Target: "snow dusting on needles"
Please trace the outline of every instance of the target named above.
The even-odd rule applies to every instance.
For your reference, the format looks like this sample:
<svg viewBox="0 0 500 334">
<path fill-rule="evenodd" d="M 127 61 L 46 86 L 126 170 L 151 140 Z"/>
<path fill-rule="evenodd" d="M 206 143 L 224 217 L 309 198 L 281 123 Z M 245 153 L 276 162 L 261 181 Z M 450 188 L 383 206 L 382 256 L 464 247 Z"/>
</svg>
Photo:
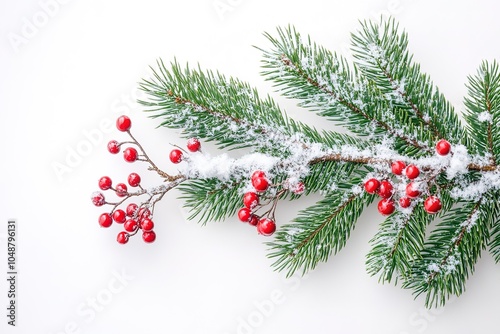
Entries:
<svg viewBox="0 0 500 334">
<path fill-rule="evenodd" d="M 492 114 L 488 111 L 484 111 L 480 113 L 479 113 L 477 117 L 478 117 L 478 121 L 483 122 L 492 123 Z"/>
</svg>

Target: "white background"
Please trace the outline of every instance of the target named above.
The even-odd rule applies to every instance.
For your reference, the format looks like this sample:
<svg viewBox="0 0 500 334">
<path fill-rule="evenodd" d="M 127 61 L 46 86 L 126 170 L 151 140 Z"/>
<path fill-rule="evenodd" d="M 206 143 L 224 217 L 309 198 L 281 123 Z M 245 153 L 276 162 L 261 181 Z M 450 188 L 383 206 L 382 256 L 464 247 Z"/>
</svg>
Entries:
<svg viewBox="0 0 500 334">
<path fill-rule="evenodd" d="M 469 280 L 466 293 L 441 310 L 425 311 L 422 299 L 414 300 L 410 292 L 391 285 L 383 285 L 365 272 L 365 254 L 382 218 L 371 208 L 364 213 L 344 250 L 304 278 L 287 279 L 270 268 L 263 237 L 234 218 L 204 226 L 188 220 L 175 191 L 164 198 L 156 213 L 158 241 L 150 246 L 135 238 L 126 247 L 115 243 L 117 228 L 99 229 L 96 219 L 102 210 L 92 206 L 88 196 L 97 188 L 97 179 L 104 174 L 121 181 L 130 171 L 142 169 L 106 152 L 105 142 L 124 135 L 105 126 L 123 112 L 132 116 L 134 133 L 162 168 L 175 171 L 166 159 L 172 144 L 185 145 L 174 130 L 155 129 L 159 122 L 148 118 L 134 102 L 136 84 L 159 57 L 209 68 L 250 82 L 265 94 L 273 90 L 259 75 L 261 53 L 251 46 L 269 47 L 262 33 L 290 23 L 330 49 L 345 53 L 350 33 L 359 27 L 358 21 L 392 14 L 408 32 L 414 57 L 460 112 L 468 74 L 474 74 L 482 59 L 500 58 L 498 3 L 493 1 L 447 1 L 444 5 L 431 0 L 281 1 L 248 0 L 144 1 L 64 1 L 16 1 L 1 0 L 0 8 L 0 238 L 0 272 L 6 273 L 6 220 L 14 217 L 18 223 L 18 327 L 6 326 L 7 284 L 2 273 L 0 283 L 0 333 L 222 333 L 444 333 L 497 332 L 500 271 L 486 251 L 477 265 L 475 275 Z M 277 96 L 279 102 L 291 116 L 319 126 L 319 119 Z M 282 203 L 277 217 L 281 223 L 291 220 L 298 207 L 305 207 L 318 198 L 311 198 L 295 204 Z M 59 177 L 53 167 L 58 164 L 69 167 Z M 76 149 L 87 150 L 79 159 L 70 155 Z M 148 174 L 143 182 L 153 184 L 158 179 Z M 86 134 L 91 134 L 94 143 L 90 143 Z"/>
</svg>

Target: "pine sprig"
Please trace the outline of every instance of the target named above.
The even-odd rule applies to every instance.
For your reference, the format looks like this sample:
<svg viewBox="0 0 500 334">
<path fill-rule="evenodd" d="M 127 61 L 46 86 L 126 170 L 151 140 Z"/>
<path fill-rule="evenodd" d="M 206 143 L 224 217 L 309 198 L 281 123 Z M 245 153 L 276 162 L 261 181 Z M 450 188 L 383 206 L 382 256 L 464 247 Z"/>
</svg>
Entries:
<svg viewBox="0 0 500 334">
<path fill-rule="evenodd" d="M 170 70 L 163 61 L 159 60 L 157 64 L 157 69 L 152 69 L 154 77 L 143 81 L 140 85 L 141 89 L 147 93 L 148 100 L 140 101 L 154 117 L 162 119 L 161 126 L 178 129 L 183 129 L 184 136 L 196 136 L 211 141 L 215 141 L 222 147 L 240 148 L 251 146 L 260 146 L 270 142 L 262 139 L 277 138 L 274 144 L 284 137 L 289 137 L 292 133 L 284 114 L 270 97 L 261 99 L 256 89 L 251 88 L 248 84 L 233 78 L 228 78 L 218 73 L 199 69 L 193 70 L 187 66 L 183 69 L 177 62 L 172 62 Z"/>
<path fill-rule="evenodd" d="M 490 230 L 490 238 L 488 246 L 489 250 L 497 264 L 500 260 L 500 218 L 499 220 L 500 214 L 500 204 L 497 199 L 498 199 L 500 195 L 497 191 L 490 196 L 491 198 L 489 203 L 491 212 L 492 220 L 492 224 Z"/>
<path fill-rule="evenodd" d="M 293 223 L 282 226 L 276 234 L 274 241 L 268 243 L 270 250 L 269 258 L 275 259 L 273 265 L 278 271 L 286 270 L 289 277 L 297 271 L 304 273 L 316 267 L 319 262 L 326 262 L 332 253 L 337 253 L 345 245 L 356 222 L 365 206 L 370 203 L 371 199 L 366 197 L 359 187 L 352 189 L 352 183 L 345 183 L 338 186 L 338 190 L 328 193 L 323 200 L 308 208 L 301 211 Z M 360 179 L 354 179 L 353 183 L 358 183 Z"/>
<path fill-rule="evenodd" d="M 241 200 L 238 195 L 243 185 L 241 182 L 228 184 L 221 183 L 218 179 L 198 179 L 185 182 L 179 186 L 179 190 L 184 194 L 179 198 L 185 200 L 185 207 L 189 208 L 190 213 L 189 220 L 196 219 L 204 225 L 208 222 L 217 221 L 221 221 L 234 215 L 241 205 Z"/>
<path fill-rule="evenodd" d="M 467 131 L 473 144 L 471 148 L 475 153 L 489 157 L 495 165 L 500 153 L 500 130 L 497 128 L 500 121 L 500 73 L 498 63 L 495 61 L 491 63 L 484 61 L 480 67 L 477 74 L 469 77 L 468 90 L 468 95 L 465 99 L 466 110 L 464 116 L 468 124 Z"/>
<path fill-rule="evenodd" d="M 394 277 L 396 284 L 400 276 L 404 280 L 410 273 L 414 261 L 420 259 L 420 253 L 423 247 L 427 227 L 432 217 L 420 206 L 415 206 L 407 212 L 398 212 L 388 217 L 381 225 L 379 230 L 370 242 L 372 244 L 372 248 L 368 254 L 366 263 L 368 273 L 372 275 L 379 275 L 380 282 L 391 282 Z"/>
<path fill-rule="evenodd" d="M 407 121 L 415 126 L 419 131 L 415 133 L 419 141 L 425 142 L 429 148 L 438 140 L 444 138 L 457 144 L 464 141 L 464 132 L 457 115 L 450 104 L 432 83 L 428 75 L 421 72 L 419 64 L 415 63 L 408 49 L 408 38 L 405 32 L 400 33 L 398 25 L 395 20 L 391 19 L 381 24 L 370 22 L 364 22 L 360 31 L 352 35 L 353 51 L 357 66 L 364 75 L 375 83 L 396 114 L 401 113 L 408 115 Z"/>
<path fill-rule="evenodd" d="M 367 271 L 384 282 L 398 282 L 418 295 L 425 294 L 427 307 L 443 305 L 450 295 L 460 295 L 483 249 L 488 246 L 496 261 L 500 261 L 500 205 L 496 202 L 500 189 L 500 174 L 497 160 L 500 153 L 500 69 L 496 62 L 484 62 L 476 75 L 469 78 L 464 127 L 450 104 L 414 60 L 408 48 L 408 35 L 392 19 L 379 23 L 363 22 L 359 31 L 352 35 L 353 65 L 343 57 L 313 42 L 310 37 L 303 38 L 293 27 L 278 28 L 276 36 L 265 34 L 271 45 L 270 50 L 263 50 L 263 74 L 286 97 L 298 100 L 301 107 L 313 111 L 350 131 L 353 135 L 319 130 L 289 118 L 269 96 L 262 97 L 249 84 L 216 72 L 181 67 L 176 61 L 168 67 L 160 60 L 151 77 L 140 84 L 148 98 L 141 102 L 152 116 L 161 120 L 161 126 L 182 130 L 182 135 L 214 141 L 222 148 L 234 149 L 245 148 L 251 152 L 238 159 L 232 159 L 225 153 L 219 161 L 204 153 L 186 158 L 187 167 L 174 177 L 162 172 L 144 155 L 142 160 L 150 162 L 157 173 L 180 190 L 192 216 L 204 223 L 226 219 L 242 206 L 241 195 L 251 187 L 250 175 L 265 162 L 269 189 L 254 189 L 265 203 L 257 208 L 245 204 L 252 218 L 273 218 L 279 200 L 296 198 L 318 192 L 326 197 L 300 212 L 292 222 L 278 225 L 274 241 L 268 242 L 275 269 L 286 271 L 288 276 L 298 271 L 305 273 L 342 249 L 362 212 L 376 197 L 377 190 L 361 188 L 373 180 L 395 186 L 389 193 L 380 191 L 380 212 L 389 216 L 380 225 L 379 230 L 370 242 L 372 247 L 366 259 Z M 392 163 L 415 166 L 421 174 L 413 176 L 392 169 Z M 420 194 L 409 194 L 409 182 L 414 182 Z M 305 186 L 305 192 L 294 191 L 293 184 Z M 227 168 L 215 168 L 220 160 Z M 411 204 L 396 206 L 401 199 Z M 382 207 L 390 201 L 389 210 Z"/>
<path fill-rule="evenodd" d="M 309 36 L 305 41 L 292 26 L 286 29 L 278 28 L 278 38 L 265 34 L 275 48 L 270 51 L 263 50 L 263 74 L 270 80 L 274 81 L 280 92 L 284 96 L 300 100 L 301 105 L 345 127 L 356 134 L 370 138 L 382 136 L 387 134 L 397 139 L 403 153 L 430 151 L 427 144 L 419 141 L 418 137 L 420 130 L 407 120 L 407 113 L 390 113 L 392 107 L 377 86 L 360 76 L 356 68 L 351 68 L 345 58 L 322 47 L 311 41 Z"/>
<path fill-rule="evenodd" d="M 486 198 L 483 197 L 476 202 L 467 202 L 447 212 L 435 230 L 431 232 L 422 252 L 422 260 L 415 262 L 411 277 L 403 286 L 413 289 L 416 295 L 425 294 L 425 302 L 427 307 L 443 305 L 452 294 L 458 296 L 463 293 L 469 274 L 473 273 L 475 264 L 480 256 L 481 252 L 486 247 L 489 236 L 489 228 L 492 223 L 492 211 Z"/>
</svg>

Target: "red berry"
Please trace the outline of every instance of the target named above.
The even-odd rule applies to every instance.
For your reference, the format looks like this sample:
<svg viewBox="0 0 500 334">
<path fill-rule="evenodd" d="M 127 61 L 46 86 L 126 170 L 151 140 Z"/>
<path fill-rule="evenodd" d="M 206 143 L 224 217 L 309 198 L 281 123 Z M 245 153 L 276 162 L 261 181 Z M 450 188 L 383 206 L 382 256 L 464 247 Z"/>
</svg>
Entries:
<svg viewBox="0 0 500 334">
<path fill-rule="evenodd" d="M 123 115 L 119 117 L 118 118 L 116 122 L 116 126 L 118 130 L 123 132 L 128 131 L 131 127 L 131 121 L 129 117 L 124 115 Z"/>
<path fill-rule="evenodd" d="M 255 189 L 260 192 L 267 190 L 269 183 L 266 178 L 262 177 L 257 177 L 252 179 L 252 184 Z"/>
<path fill-rule="evenodd" d="M 124 224 L 124 229 L 129 232 L 134 232 L 137 228 L 138 225 L 136 220 L 130 219 L 128 219 Z"/>
<path fill-rule="evenodd" d="M 117 242 L 121 244 L 126 244 L 128 242 L 129 238 L 129 234 L 127 232 L 121 231 L 123 232 L 119 232 L 117 236 Z"/>
<path fill-rule="evenodd" d="M 383 198 L 389 198 L 392 196 L 393 192 L 393 187 L 391 183 L 389 181 L 385 180 L 381 182 L 378 191 L 378 195 Z"/>
<path fill-rule="evenodd" d="M 151 214 L 150 209 L 142 207 L 144 208 L 140 208 L 138 214 L 138 219 L 140 220 L 148 218 L 152 215 Z"/>
<path fill-rule="evenodd" d="M 108 176 L 104 176 L 100 178 L 98 184 L 100 189 L 102 190 L 106 190 L 112 187 L 112 181 Z"/>
<path fill-rule="evenodd" d="M 258 221 L 257 228 L 258 233 L 263 235 L 268 236 L 272 235 L 275 231 L 276 229 L 276 225 L 274 221 L 268 218 L 263 218 Z"/>
<path fill-rule="evenodd" d="M 418 177 L 420 173 L 419 168 L 416 166 L 412 164 L 407 167 L 405 172 L 407 177 L 410 179 L 414 179 Z"/>
<path fill-rule="evenodd" d="M 379 189 L 380 183 L 377 179 L 373 178 L 367 180 L 364 184 L 365 191 L 370 194 L 374 194 Z"/>
<path fill-rule="evenodd" d="M 436 150 L 437 154 L 444 156 L 448 154 L 450 154 L 449 153 L 451 149 L 451 145 L 447 140 L 443 139 L 442 139 L 438 141 L 436 145 Z"/>
<path fill-rule="evenodd" d="M 247 208 L 241 208 L 238 212 L 238 217 L 240 221 L 245 222 L 249 222 L 252 215 L 251 210 Z"/>
<path fill-rule="evenodd" d="M 136 187 L 140 184 L 141 180 L 141 178 L 139 174 L 135 173 L 131 173 L 128 177 L 128 182 L 131 187 Z"/>
<path fill-rule="evenodd" d="M 259 203 L 259 199 L 258 195 L 254 192 L 248 192 L 244 194 L 243 198 L 243 202 L 245 207 L 251 209 L 255 208 Z"/>
<path fill-rule="evenodd" d="M 303 182 L 298 182 L 291 190 L 294 194 L 299 195 L 303 194 L 305 190 L 305 186 Z"/>
<path fill-rule="evenodd" d="M 91 199 L 94 205 L 99 207 L 100 206 L 104 205 L 106 202 L 105 203 L 105 198 L 103 194 L 99 192 L 95 192 L 91 195 Z"/>
<path fill-rule="evenodd" d="M 143 232 L 142 236 L 144 241 L 147 243 L 151 243 L 155 241 L 156 237 L 156 235 L 154 231 L 149 231 L 147 232 Z"/>
<path fill-rule="evenodd" d="M 120 209 L 119 209 L 113 212 L 113 220 L 118 223 L 124 223 L 126 219 L 126 215 L 124 211 Z"/>
<path fill-rule="evenodd" d="M 431 195 L 424 201 L 424 208 L 426 212 L 430 214 L 434 214 L 441 210 L 442 207 L 440 199 L 437 196 Z"/>
<path fill-rule="evenodd" d="M 140 227 L 143 231 L 148 232 L 152 230 L 153 230 L 154 226 L 154 222 L 150 219 L 148 218 L 144 218 L 146 219 L 142 219 L 140 223 Z"/>
<path fill-rule="evenodd" d="M 124 197 L 127 196 L 128 192 L 127 191 L 127 186 L 123 183 L 119 183 L 118 185 L 117 183 L 115 190 L 116 188 L 116 195 L 120 197 Z"/>
<path fill-rule="evenodd" d="M 132 162 L 136 161 L 138 157 L 138 153 L 136 149 L 132 147 L 129 147 L 125 149 L 123 153 L 124 160 L 128 162 Z"/>
<path fill-rule="evenodd" d="M 395 208 L 394 201 L 390 199 L 387 198 L 381 199 L 378 204 L 378 211 L 383 215 L 388 215 L 392 214 L 395 210 Z"/>
<path fill-rule="evenodd" d="M 406 165 L 403 161 L 394 161 L 391 165 L 392 173 L 396 175 L 402 175 L 402 173 Z"/>
<path fill-rule="evenodd" d="M 251 177 L 252 181 L 255 178 L 266 178 L 266 175 L 264 171 L 258 170 L 256 171 L 254 171 Z"/>
<path fill-rule="evenodd" d="M 119 143 L 115 140 L 111 140 L 107 145 L 108 151 L 113 154 L 116 154 L 120 152 L 120 148 Z"/>
<path fill-rule="evenodd" d="M 174 149 L 170 152 L 169 157 L 171 162 L 175 164 L 177 164 L 181 162 L 183 157 L 183 155 L 181 151 L 177 149 Z"/>
<path fill-rule="evenodd" d="M 137 204 L 133 203 L 129 203 L 126 209 L 126 215 L 130 217 L 133 217 L 136 212 L 138 208 Z"/>
<path fill-rule="evenodd" d="M 401 208 L 408 208 L 411 204 L 411 199 L 408 197 L 401 197 L 399 200 L 399 204 Z"/>
<path fill-rule="evenodd" d="M 99 225 L 106 228 L 111 226 L 112 224 L 112 219 L 110 214 L 108 213 L 104 213 L 100 215 L 99 220 Z"/>
<path fill-rule="evenodd" d="M 406 192 L 407 196 L 411 198 L 415 198 L 419 196 L 422 193 L 418 190 L 418 186 L 416 183 L 412 182 L 410 182 L 406 187 Z"/>
<path fill-rule="evenodd" d="M 199 151 L 201 146 L 201 145 L 200 141 L 196 138 L 189 138 L 187 142 L 187 147 L 189 151 L 194 152 Z"/>
<path fill-rule="evenodd" d="M 250 225 L 255 226 L 258 224 L 260 217 L 256 215 L 251 215 L 250 220 L 248 222 Z"/>
</svg>

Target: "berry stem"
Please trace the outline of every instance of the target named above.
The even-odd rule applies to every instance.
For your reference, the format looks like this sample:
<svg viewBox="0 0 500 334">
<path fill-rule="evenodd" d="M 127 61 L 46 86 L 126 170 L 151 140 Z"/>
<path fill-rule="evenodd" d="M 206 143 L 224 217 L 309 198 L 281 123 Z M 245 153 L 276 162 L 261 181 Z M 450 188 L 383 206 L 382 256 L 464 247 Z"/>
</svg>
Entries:
<svg viewBox="0 0 500 334">
<path fill-rule="evenodd" d="M 180 174 L 173 176 L 167 173 L 166 173 L 157 167 L 156 165 L 149 157 L 142 146 L 136 139 L 129 130 L 127 131 L 128 135 L 132 138 L 134 144 L 136 144 L 141 151 L 143 156 L 145 160 L 141 159 L 137 159 L 139 160 L 148 162 L 151 166 L 147 169 L 150 170 L 155 171 L 156 173 L 162 177 L 167 181 L 172 182 L 180 179 L 184 181 L 186 179 L 184 175 Z"/>
</svg>

